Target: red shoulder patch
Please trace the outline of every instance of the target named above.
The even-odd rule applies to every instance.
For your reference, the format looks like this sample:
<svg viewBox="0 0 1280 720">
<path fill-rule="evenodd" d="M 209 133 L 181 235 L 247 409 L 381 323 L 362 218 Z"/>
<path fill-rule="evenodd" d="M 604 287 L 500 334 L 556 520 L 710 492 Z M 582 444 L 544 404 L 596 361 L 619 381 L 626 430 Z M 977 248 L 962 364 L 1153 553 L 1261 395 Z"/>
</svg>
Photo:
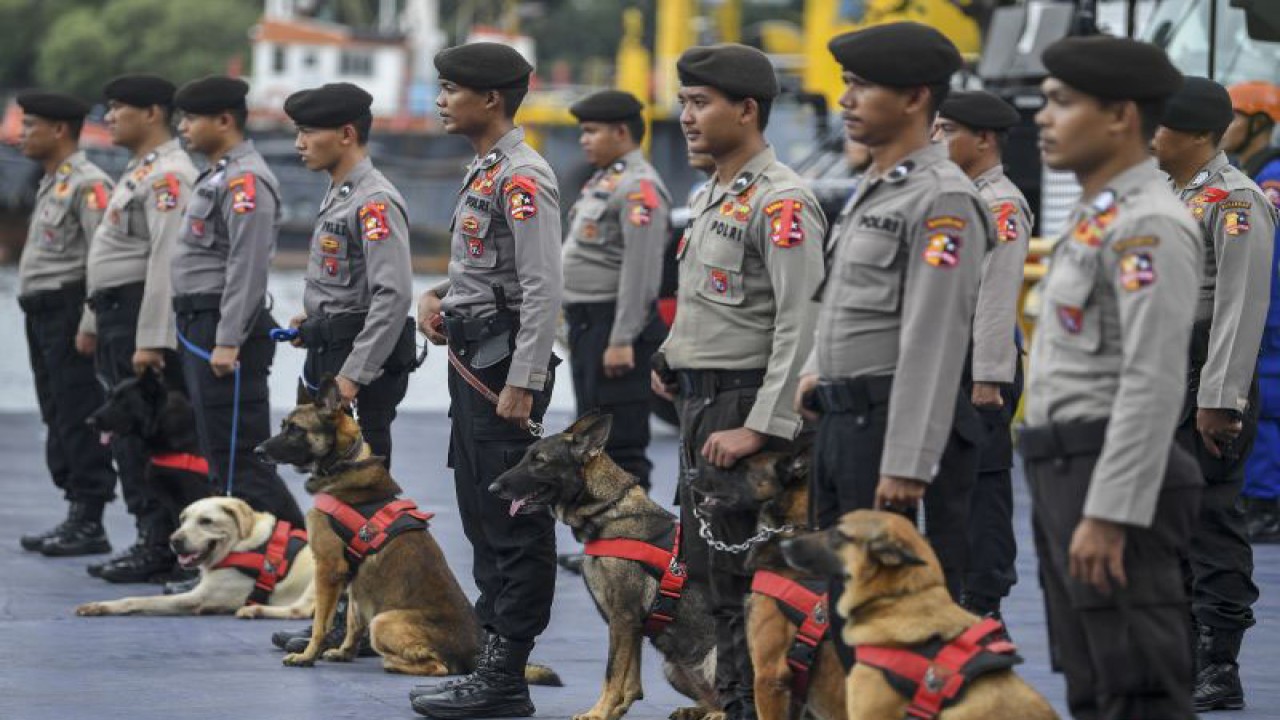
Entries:
<svg viewBox="0 0 1280 720">
<path fill-rule="evenodd" d="M 155 206 L 158 211 L 165 212 L 175 209 L 178 205 L 180 194 L 180 183 L 177 177 L 171 173 L 166 173 L 163 178 L 154 182 L 152 188 L 155 198 Z"/>
<path fill-rule="evenodd" d="M 228 185 L 232 198 L 232 209 L 239 214 L 246 214 L 253 211 L 256 207 L 256 179 L 252 173 L 247 173 L 231 180 Z"/>
<path fill-rule="evenodd" d="M 90 210 L 99 211 L 103 210 L 107 207 L 109 200 L 109 195 L 104 184 L 100 181 L 93 184 L 86 194 L 86 204 Z"/>
<path fill-rule="evenodd" d="M 765 208 L 765 212 L 769 219 L 770 235 L 770 241 L 779 247 L 788 248 L 802 244 L 805 238 L 804 229 L 800 216 L 803 206 L 802 202 L 792 199 L 784 199 L 773 202 Z"/>
<path fill-rule="evenodd" d="M 357 213 L 364 239 L 371 242 L 378 242 L 390 237 L 391 232 L 386 216 L 386 203 L 370 201 L 364 204 Z"/>
<path fill-rule="evenodd" d="M 518 221 L 522 221 L 535 217 L 537 213 L 536 198 L 538 187 L 535 179 L 525 176 L 515 175 L 503 186 L 503 191 L 507 196 L 508 213 L 511 218 Z"/>
<path fill-rule="evenodd" d="M 1002 243 L 1012 242 L 1018 239 L 1017 212 L 1017 207 L 1012 201 L 1005 201 L 992 208 L 995 218 L 997 234 L 997 240 Z"/>
</svg>

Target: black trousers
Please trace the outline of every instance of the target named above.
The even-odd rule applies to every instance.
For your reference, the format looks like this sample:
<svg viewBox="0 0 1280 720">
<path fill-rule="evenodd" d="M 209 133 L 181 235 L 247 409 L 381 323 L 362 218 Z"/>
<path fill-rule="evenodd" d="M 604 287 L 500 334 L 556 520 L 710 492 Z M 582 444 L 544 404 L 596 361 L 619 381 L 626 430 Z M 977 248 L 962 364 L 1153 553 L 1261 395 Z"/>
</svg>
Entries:
<svg viewBox="0 0 1280 720">
<path fill-rule="evenodd" d="M 1069 575 L 1069 546 L 1080 519 L 1102 442 L 1086 452 L 1038 454 L 1030 452 L 1024 435 L 1023 449 L 1033 505 L 1033 527 L 1047 609 L 1051 649 L 1056 668 L 1066 676 L 1069 709 L 1076 720 L 1131 720 L 1135 718 L 1187 719 L 1196 717 L 1191 705 L 1191 664 L 1188 616 L 1180 565 L 1194 527 L 1202 486 L 1194 460 L 1176 444 L 1172 448 L 1154 520 L 1150 528 L 1126 527 L 1124 562 L 1128 588 L 1104 595 Z"/>
<path fill-rule="evenodd" d="M 984 424 L 985 437 L 978 451 L 978 472 L 971 499 L 968 529 L 970 555 L 964 583 L 964 593 L 972 602 L 998 605 L 1000 599 L 1007 596 L 1017 581 L 1016 563 L 1017 547 L 1013 524 L 1013 499 L 1012 478 L 1013 454 L 1011 426 L 1023 389 L 1023 371 L 1019 361 L 1013 385 L 1002 387 L 1003 407 L 997 410 L 975 409 Z"/>
<path fill-rule="evenodd" d="M 84 306 L 83 284 L 61 290 L 33 294 L 21 300 L 25 313 L 25 331 L 41 418 L 47 428 L 45 443 L 46 463 L 53 481 L 68 501 L 102 505 L 112 499 L 116 478 L 108 451 L 84 422 L 104 401 L 103 391 L 95 375 L 93 361 L 77 352 L 74 343 Z"/>
<path fill-rule="evenodd" d="M 752 569 L 747 566 L 747 553 L 730 554 L 712 549 L 699 534 L 700 522 L 693 512 L 696 505 L 691 486 L 712 467 L 700 452 L 708 437 L 715 432 L 743 427 L 758 394 L 758 386 L 722 390 L 701 396 L 683 392 L 675 400 L 680 422 L 681 452 L 681 475 L 679 484 L 680 518 L 682 526 L 682 553 L 687 565 L 689 582 L 700 583 L 709 588 L 716 635 L 716 686 L 721 704 L 734 718 L 738 712 L 754 718 L 754 674 L 747 642 L 744 600 L 750 589 Z M 708 519 L 712 535 L 720 541 L 731 544 L 740 543 L 754 534 L 757 517 L 755 512 L 719 511 Z"/>
<path fill-rule="evenodd" d="M 1209 453 L 1195 425 L 1194 395 L 1190 394 L 1186 416 L 1174 436 L 1177 443 L 1196 459 L 1206 484 L 1201 499 L 1198 518 L 1183 565 L 1184 576 L 1191 599 L 1192 614 L 1197 623 L 1220 630 L 1245 630 L 1255 624 L 1252 606 L 1260 595 L 1252 577 L 1254 565 L 1252 547 L 1247 536 L 1243 507 L 1240 497 L 1243 486 L 1245 465 L 1253 446 L 1258 424 L 1258 387 L 1256 379 L 1251 390 L 1249 410 L 1244 414 L 1242 435 L 1225 451 L 1223 458 L 1216 458 Z"/>
<path fill-rule="evenodd" d="M 90 301 L 96 317 L 97 347 L 95 361 L 98 377 L 105 387 L 113 387 L 122 380 L 136 376 L 131 361 L 136 348 L 135 340 L 144 287 L 142 282 L 96 292 Z M 169 536 L 177 527 L 177 515 L 167 508 L 156 488 L 151 487 L 146 467 L 148 459 L 141 436 L 117 437 L 112 438 L 111 449 L 115 462 L 126 507 L 140 531 L 146 529 L 148 538 L 167 544 Z M 181 363 L 175 352 L 165 351 L 165 384 L 172 389 L 183 389 Z"/>
<path fill-rule="evenodd" d="M 819 529 L 833 526 L 843 514 L 853 510 L 873 508 L 887 428 L 892 377 L 859 378 L 820 389 L 821 414 L 814 449 L 811 487 L 814 522 Z M 969 552 L 967 527 L 982 431 L 969 399 L 958 393 L 954 427 L 935 474 L 924 496 L 925 533 L 940 561 L 952 596 L 959 599 Z M 836 646 L 847 666 L 852 664 L 853 652 L 839 639 Z M 832 579 L 831 598 L 843 594 L 843 581 Z M 842 620 L 833 615 L 833 638 L 841 638 Z"/>
<path fill-rule="evenodd" d="M 356 414 L 362 434 L 375 455 L 383 457 L 386 465 L 390 469 L 392 448 L 391 426 L 397 414 L 397 408 L 407 392 L 409 377 L 407 370 L 389 370 L 384 368 L 383 373 L 367 385 L 360 388 L 356 400 Z M 313 348 L 308 346 L 303 372 L 307 383 L 312 387 L 317 386 L 325 376 L 338 374 L 352 349 L 351 342 Z"/>
<path fill-rule="evenodd" d="M 666 328 L 654 309 L 648 325 L 633 344 L 635 368 L 622 377 L 612 378 L 604 376 L 603 357 L 608 346 L 616 307 L 616 303 L 566 304 L 565 313 L 569 331 L 570 364 L 577 409 L 579 416 L 595 409 L 613 415 L 612 431 L 604 449 L 618 465 L 637 478 L 646 491 L 649 487 L 652 464 L 646 455 L 650 439 L 650 381 L 651 361 L 666 335 Z"/>
<path fill-rule="evenodd" d="M 548 625 L 554 593 L 556 575 L 555 520 L 547 511 L 510 516 L 510 504 L 489 491 L 490 484 L 501 474 L 518 463 L 535 438 L 530 433 L 496 416 L 496 406 L 473 388 L 451 367 L 449 371 L 452 428 L 449 449 L 449 466 L 453 469 L 461 523 L 473 550 L 473 576 L 480 594 L 476 601 L 476 612 L 483 627 L 507 639 L 523 642 L 535 640 Z M 497 394 L 504 387 L 510 359 L 473 373 Z M 532 419 L 541 422 L 554 387 L 554 367 L 559 361 L 554 356 L 545 390 L 534 392 Z"/>
<path fill-rule="evenodd" d="M 252 329 L 239 350 L 241 380 L 238 431 L 235 449 L 233 495 L 243 499 L 257 510 L 270 512 L 294 525 L 306 524 L 303 515 L 293 496 L 273 466 L 255 457 L 253 449 L 271 435 L 268 377 L 275 352 L 275 344 L 268 336 L 269 330 L 277 325 L 265 309 L 257 315 Z M 231 374 L 221 378 L 214 376 L 208 362 L 183 348 L 181 354 L 186 385 L 191 397 L 201 449 L 210 466 L 210 480 L 219 494 L 225 491 L 231 451 L 231 428 L 234 409 L 234 379 Z M 177 331 L 199 348 L 209 352 L 214 346 L 220 313 L 216 310 L 201 310 L 177 313 Z"/>
</svg>

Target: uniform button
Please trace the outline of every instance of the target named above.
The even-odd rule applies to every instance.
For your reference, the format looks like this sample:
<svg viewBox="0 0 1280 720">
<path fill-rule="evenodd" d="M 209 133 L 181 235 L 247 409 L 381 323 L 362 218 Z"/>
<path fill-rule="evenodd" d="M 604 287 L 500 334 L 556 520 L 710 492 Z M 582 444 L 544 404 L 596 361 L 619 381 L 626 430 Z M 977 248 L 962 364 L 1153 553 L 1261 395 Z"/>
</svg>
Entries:
<svg viewBox="0 0 1280 720">
<path fill-rule="evenodd" d="M 866 415 L 858 415 L 855 419 L 855 424 L 859 427 L 865 427 L 868 421 Z"/>
</svg>

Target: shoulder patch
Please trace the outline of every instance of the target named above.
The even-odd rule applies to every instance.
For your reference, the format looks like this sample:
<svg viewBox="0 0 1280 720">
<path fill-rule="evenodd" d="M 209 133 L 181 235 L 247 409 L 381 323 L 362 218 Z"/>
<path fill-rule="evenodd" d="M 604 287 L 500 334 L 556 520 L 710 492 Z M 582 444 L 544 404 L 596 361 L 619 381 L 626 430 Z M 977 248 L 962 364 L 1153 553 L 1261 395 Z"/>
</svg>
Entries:
<svg viewBox="0 0 1280 720">
<path fill-rule="evenodd" d="M 155 206 L 158 211 L 165 212 L 175 209 L 178 205 L 180 193 L 180 183 L 176 175 L 167 172 L 163 178 L 152 183 L 152 189 L 155 199 Z"/>
<path fill-rule="evenodd" d="M 1187 201 L 1187 207 L 1191 210 L 1193 217 L 1197 220 L 1203 219 L 1208 205 L 1215 204 L 1224 200 L 1230 195 L 1229 191 L 1219 188 L 1211 187 L 1207 187 Z"/>
<path fill-rule="evenodd" d="M 627 194 L 627 198 L 629 205 L 627 211 L 628 221 L 635 226 L 646 226 L 651 224 L 653 210 L 657 208 L 659 204 L 657 190 L 650 180 L 640 180 L 638 191 Z"/>
<path fill-rule="evenodd" d="M 934 230 L 942 228 L 947 228 L 959 230 L 964 229 L 967 225 L 967 221 L 957 216 L 945 215 L 932 217 L 925 219 L 925 227 L 930 230 Z"/>
<path fill-rule="evenodd" d="M 1224 232 L 1230 236 L 1236 236 L 1244 234 L 1250 230 L 1250 220 L 1248 210 L 1242 209 L 1232 209 L 1225 212 L 1222 217 L 1222 221 Z"/>
<path fill-rule="evenodd" d="M 362 235 L 366 241 L 373 242 L 382 241 L 390 236 L 390 229 L 386 216 L 386 204 L 382 202 L 370 201 L 364 204 L 358 212 L 358 219 L 360 224 Z"/>
<path fill-rule="evenodd" d="M 256 207 L 256 179 L 253 173 L 246 173 L 238 177 L 231 179 L 228 185 L 231 195 L 233 211 L 239 214 L 246 214 L 252 212 Z"/>
<path fill-rule="evenodd" d="M 1002 243 L 1012 242 L 1018 239 L 1017 217 L 1018 213 L 1017 205 L 1011 201 L 1005 201 L 992 206 L 991 210 L 995 218 L 997 236 L 997 240 Z"/>
<path fill-rule="evenodd" d="M 503 187 L 503 193 L 507 195 L 508 214 L 513 220 L 522 221 L 535 217 L 537 213 L 536 198 L 538 188 L 536 182 L 533 178 L 516 174 Z"/>
<path fill-rule="evenodd" d="M 1153 236 L 1138 236 L 1123 239 L 1112 244 L 1110 248 L 1117 253 L 1123 253 L 1136 248 L 1143 247 L 1155 247 L 1159 245 L 1160 241 L 1159 237 Z"/>
<path fill-rule="evenodd" d="M 800 214 L 805 206 L 800 201 L 792 199 L 782 199 L 769 204 L 765 209 L 765 214 L 769 218 L 770 240 L 776 246 L 786 248 L 797 246 L 803 243 L 805 238 L 804 229 Z"/>
<path fill-rule="evenodd" d="M 100 181 L 96 181 L 87 189 L 85 201 L 88 208 L 94 211 L 101 211 L 106 209 L 109 201 L 109 196 L 104 183 Z"/>
<path fill-rule="evenodd" d="M 937 230 L 929 234 L 923 257 L 925 263 L 931 266 L 947 269 L 954 267 L 959 264 L 960 258 L 959 254 L 962 243 L 961 239 L 953 233 L 945 230 Z"/>
<path fill-rule="evenodd" d="M 1154 284 L 1157 278 L 1153 258 L 1150 252 L 1142 251 L 1129 251 L 1122 255 L 1119 262 L 1120 283 L 1122 288 L 1129 292 L 1134 292 Z"/>
</svg>

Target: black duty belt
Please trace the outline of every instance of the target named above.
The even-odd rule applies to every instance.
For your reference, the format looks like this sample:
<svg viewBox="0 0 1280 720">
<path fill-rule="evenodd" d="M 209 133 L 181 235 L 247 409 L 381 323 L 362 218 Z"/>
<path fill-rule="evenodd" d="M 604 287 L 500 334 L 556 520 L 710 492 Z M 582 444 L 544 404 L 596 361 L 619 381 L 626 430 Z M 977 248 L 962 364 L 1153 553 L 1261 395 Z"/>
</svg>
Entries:
<svg viewBox="0 0 1280 720">
<path fill-rule="evenodd" d="M 350 345 L 363 329 L 367 318 L 367 313 L 350 313 L 346 314 L 309 318 L 298 328 L 305 347 L 318 350 Z"/>
<path fill-rule="evenodd" d="M 710 399 L 725 391 L 755 388 L 762 386 L 766 372 L 766 369 L 736 370 L 708 369 L 682 369 L 676 371 L 681 396 Z"/>
<path fill-rule="evenodd" d="M 127 303 L 140 302 L 144 293 L 144 282 L 136 282 L 114 287 L 95 290 L 89 297 L 85 303 L 96 312 L 112 309 Z"/>
<path fill-rule="evenodd" d="M 178 295 L 173 298 L 173 308 L 177 314 L 192 314 L 201 312 L 216 311 L 220 310 L 221 304 L 221 294 L 215 293 L 207 293 L 203 294 L 196 294 Z"/>
<path fill-rule="evenodd" d="M 82 305 L 84 301 L 85 287 L 84 280 L 65 284 L 56 290 L 36 291 L 19 297 L 18 301 L 21 309 L 28 314 L 44 313 Z"/>
<path fill-rule="evenodd" d="M 1108 421 L 1104 419 L 1052 424 L 1034 427 L 1024 426 L 1019 430 L 1019 448 L 1024 458 L 1029 461 L 1035 461 L 1067 458 L 1075 456 L 1096 454 L 1101 451 L 1104 444 Z"/>
<path fill-rule="evenodd" d="M 889 403 L 893 381 L 893 376 L 870 376 L 856 378 L 821 382 L 815 392 L 819 407 L 823 413 L 838 413 L 865 414 L 873 407 Z"/>
</svg>

